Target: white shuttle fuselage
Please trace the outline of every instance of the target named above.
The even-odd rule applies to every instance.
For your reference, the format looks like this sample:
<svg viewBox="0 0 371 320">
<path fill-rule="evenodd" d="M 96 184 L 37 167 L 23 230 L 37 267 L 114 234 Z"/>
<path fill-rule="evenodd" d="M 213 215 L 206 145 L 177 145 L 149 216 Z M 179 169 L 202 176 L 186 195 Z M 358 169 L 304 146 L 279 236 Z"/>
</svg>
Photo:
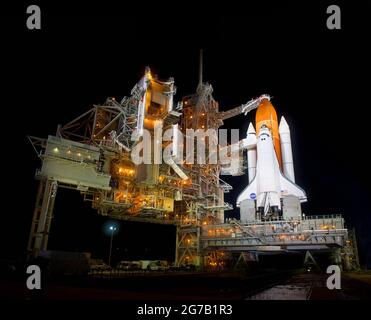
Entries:
<svg viewBox="0 0 371 320">
<path fill-rule="evenodd" d="M 258 157 L 256 177 L 257 182 L 256 186 L 257 200 L 257 207 L 265 207 L 267 206 L 280 208 L 280 174 L 277 160 L 274 149 L 272 140 L 269 129 L 266 127 L 262 127 L 257 140 L 257 153 Z"/>
<path fill-rule="evenodd" d="M 243 200 L 252 200 L 256 201 L 256 209 L 263 214 L 270 212 L 279 212 L 281 209 L 281 199 L 286 196 L 296 196 L 300 202 L 306 201 L 306 195 L 304 191 L 294 183 L 294 176 L 290 136 L 288 126 L 284 118 L 282 117 L 280 128 L 283 128 L 284 142 L 285 144 L 282 150 L 282 155 L 284 172 L 281 171 L 273 139 L 271 129 L 263 123 L 260 127 L 256 141 L 256 168 L 249 170 L 249 174 L 254 173 L 254 177 L 249 176 L 249 184 L 237 198 L 237 207 Z M 248 134 L 256 134 L 252 124 L 249 124 Z M 250 158 L 255 162 L 255 157 Z M 252 164 L 255 168 L 255 163 Z"/>
</svg>

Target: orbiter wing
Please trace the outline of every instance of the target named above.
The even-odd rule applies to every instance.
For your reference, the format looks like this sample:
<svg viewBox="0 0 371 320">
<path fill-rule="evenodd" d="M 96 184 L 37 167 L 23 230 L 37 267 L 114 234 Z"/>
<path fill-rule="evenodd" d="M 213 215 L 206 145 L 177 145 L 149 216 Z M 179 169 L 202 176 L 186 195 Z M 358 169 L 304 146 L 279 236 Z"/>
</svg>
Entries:
<svg viewBox="0 0 371 320">
<path fill-rule="evenodd" d="M 239 206 L 241 201 L 248 199 L 250 199 L 255 200 L 257 195 L 257 183 L 256 174 L 253 180 L 240 194 L 237 199 L 236 204 L 238 206 Z"/>
<path fill-rule="evenodd" d="M 282 196 L 293 195 L 299 198 L 300 202 L 306 202 L 307 200 L 306 194 L 304 190 L 294 183 L 289 180 L 280 172 L 280 180 L 281 194 Z"/>
</svg>

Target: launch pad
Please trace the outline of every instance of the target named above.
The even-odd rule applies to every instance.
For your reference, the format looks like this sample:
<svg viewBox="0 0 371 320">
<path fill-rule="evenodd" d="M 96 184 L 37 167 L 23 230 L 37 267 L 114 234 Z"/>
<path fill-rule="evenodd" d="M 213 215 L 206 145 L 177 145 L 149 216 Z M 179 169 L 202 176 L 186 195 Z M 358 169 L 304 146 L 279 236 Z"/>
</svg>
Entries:
<svg viewBox="0 0 371 320">
<path fill-rule="evenodd" d="M 222 267 L 231 252 L 247 253 L 250 261 L 257 261 L 260 254 L 274 254 L 291 252 L 324 251 L 336 252 L 334 261 L 348 269 L 355 268 L 357 263 L 355 241 L 350 240 L 342 216 L 302 216 L 299 201 L 305 198 L 305 193 L 293 182 L 292 159 L 278 159 L 274 173 L 281 182 L 280 197 L 273 199 L 274 192 L 253 192 L 251 188 L 262 188 L 253 176 L 259 176 L 259 161 L 264 158 L 253 154 L 255 148 L 267 142 L 262 136 L 265 129 L 267 138 L 271 133 L 277 155 L 277 138 L 267 123 L 257 129 L 258 137 L 252 138 L 250 126 L 246 139 L 219 147 L 229 159 L 236 153 L 238 161 L 207 163 L 200 162 L 192 163 L 183 160 L 184 150 L 180 148 L 186 142 L 188 130 L 218 130 L 223 124 L 223 120 L 254 110 L 270 100 L 269 96 L 263 95 L 244 104 L 226 111 L 219 111 L 219 106 L 212 96 L 212 85 L 202 82 L 201 75 L 196 93 L 182 98 L 178 103 L 173 102 L 176 89 L 172 78 L 163 81 L 154 76 L 146 69 L 144 76 L 133 88 L 129 97 L 125 97 L 119 102 L 114 98 L 108 98 L 103 105 L 95 105 L 89 110 L 65 125 L 59 125 L 55 134 L 44 138 L 28 137 L 43 164 L 36 174 L 36 179 L 40 180 L 28 246 L 29 255 L 35 257 L 47 248 L 55 198 L 59 187 L 79 190 L 85 201 L 89 201 L 98 214 L 116 219 L 161 224 L 174 224 L 177 229 L 175 266 L 193 265 L 201 269 Z M 241 210 L 241 220 L 231 219 L 225 221 L 224 212 L 234 207 L 224 201 L 224 194 L 232 190 L 232 186 L 221 179 L 220 174 L 228 172 L 232 175 L 242 175 L 247 168 L 249 173 L 249 189 L 236 201 Z M 162 161 L 138 164 L 131 156 L 135 151 L 138 157 L 145 157 L 144 142 L 147 133 L 152 147 L 148 154 L 151 159 L 156 158 L 156 152 L 160 151 Z M 192 144 L 202 143 L 207 155 L 211 154 L 210 145 L 211 135 L 202 137 Z M 167 140 L 160 140 L 156 133 L 158 126 L 171 133 Z M 197 148 L 192 148 L 192 156 L 198 160 Z M 255 168 L 250 164 L 255 155 Z M 246 167 L 244 160 L 246 153 L 248 159 Z M 265 150 L 272 151 L 269 146 Z"/>
</svg>

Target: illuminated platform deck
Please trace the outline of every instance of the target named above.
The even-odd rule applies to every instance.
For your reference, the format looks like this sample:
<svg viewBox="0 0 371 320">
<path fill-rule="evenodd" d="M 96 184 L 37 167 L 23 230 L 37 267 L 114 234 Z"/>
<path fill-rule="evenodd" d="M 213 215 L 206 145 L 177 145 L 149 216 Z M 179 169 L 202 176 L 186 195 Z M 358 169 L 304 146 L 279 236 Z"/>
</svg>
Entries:
<svg viewBox="0 0 371 320">
<path fill-rule="evenodd" d="M 344 226 L 344 219 L 338 214 L 333 216 L 320 216 L 306 217 L 301 220 L 291 221 L 278 220 L 276 221 L 260 221 L 243 224 L 236 220 L 231 220 L 227 223 L 217 225 L 203 226 L 201 236 L 201 242 L 204 250 L 240 251 L 279 252 L 296 251 L 319 250 L 327 250 L 333 247 L 343 247 L 347 238 L 348 231 Z"/>
</svg>

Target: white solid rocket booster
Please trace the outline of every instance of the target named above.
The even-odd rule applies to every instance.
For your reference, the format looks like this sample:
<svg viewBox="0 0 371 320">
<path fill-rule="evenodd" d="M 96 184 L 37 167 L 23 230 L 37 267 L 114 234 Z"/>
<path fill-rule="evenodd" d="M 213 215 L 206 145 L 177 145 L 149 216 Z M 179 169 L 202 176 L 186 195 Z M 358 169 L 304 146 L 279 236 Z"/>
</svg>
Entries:
<svg viewBox="0 0 371 320">
<path fill-rule="evenodd" d="M 291 141 L 290 132 L 289 127 L 284 117 L 282 115 L 279 127 L 280 142 L 281 148 L 282 159 L 283 171 L 284 174 L 290 181 L 295 182 L 295 178 L 293 161 Z"/>
<path fill-rule="evenodd" d="M 248 170 L 248 178 L 250 184 L 253 179 L 254 179 L 256 173 L 256 169 L 257 153 L 256 148 L 251 148 L 247 150 Z M 247 137 L 250 135 L 256 137 L 256 133 L 254 127 L 252 123 L 250 123 L 248 127 L 247 133 Z"/>
</svg>

